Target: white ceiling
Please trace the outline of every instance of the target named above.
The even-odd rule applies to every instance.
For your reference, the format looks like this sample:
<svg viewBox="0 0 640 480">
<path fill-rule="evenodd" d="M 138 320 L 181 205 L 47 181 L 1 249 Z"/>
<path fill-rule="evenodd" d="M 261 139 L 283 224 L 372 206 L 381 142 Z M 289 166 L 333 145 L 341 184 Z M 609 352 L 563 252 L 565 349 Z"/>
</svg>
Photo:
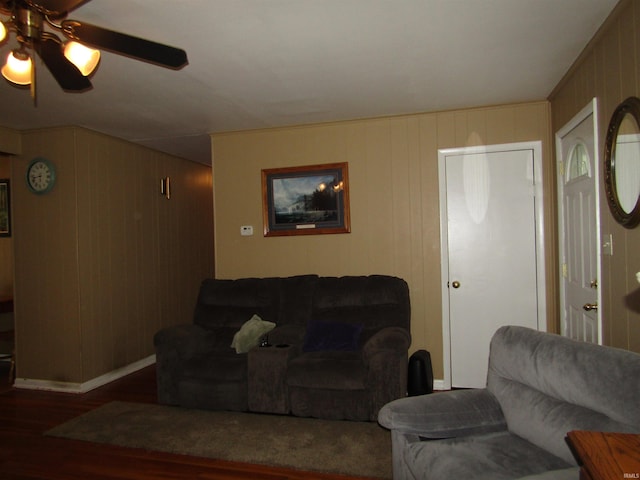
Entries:
<svg viewBox="0 0 640 480">
<path fill-rule="evenodd" d="M 209 133 L 450 109 L 546 99 L 619 0 L 92 0 L 69 14 L 71 18 L 186 49 L 190 63 L 183 70 L 174 71 L 105 52 L 92 81 L 94 88 L 86 93 L 63 93 L 41 62 L 37 62 L 38 104 L 35 108 L 29 94 L 0 79 L 0 125 L 20 130 L 61 125 L 82 126 L 197 161 L 211 163 Z M 1 62 L 16 44 L 14 36 L 0 48 Z"/>
</svg>

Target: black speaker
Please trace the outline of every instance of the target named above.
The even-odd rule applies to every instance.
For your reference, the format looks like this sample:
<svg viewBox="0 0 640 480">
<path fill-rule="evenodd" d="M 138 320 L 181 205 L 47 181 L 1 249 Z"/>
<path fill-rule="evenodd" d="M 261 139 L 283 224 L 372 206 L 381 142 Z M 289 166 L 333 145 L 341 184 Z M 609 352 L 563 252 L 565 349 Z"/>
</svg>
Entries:
<svg viewBox="0 0 640 480">
<path fill-rule="evenodd" d="M 408 382 L 407 387 L 409 396 L 429 394 L 433 392 L 433 374 L 430 353 L 425 350 L 419 350 L 412 354 L 409 359 L 408 368 Z"/>
</svg>

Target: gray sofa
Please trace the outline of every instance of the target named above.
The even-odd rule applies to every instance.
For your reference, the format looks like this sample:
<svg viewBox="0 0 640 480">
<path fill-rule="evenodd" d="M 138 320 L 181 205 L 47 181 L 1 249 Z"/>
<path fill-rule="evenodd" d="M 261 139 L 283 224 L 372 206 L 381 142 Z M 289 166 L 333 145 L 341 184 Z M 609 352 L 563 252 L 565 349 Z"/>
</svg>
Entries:
<svg viewBox="0 0 640 480">
<path fill-rule="evenodd" d="M 206 279 L 201 286 L 192 323 L 164 328 L 154 335 L 159 403 L 205 409 L 265 412 L 322 418 L 376 421 L 379 408 L 392 400 L 406 395 L 408 351 L 410 343 L 410 306 L 408 286 L 403 279 L 382 275 L 332 277 L 306 275 L 284 278 L 248 278 L 233 280 Z M 268 346 L 250 348 L 247 353 L 238 353 L 231 345 L 239 330 L 254 315 L 276 326 L 268 332 Z"/>
<path fill-rule="evenodd" d="M 577 479 L 579 475 L 577 464 L 566 442 L 566 434 L 572 430 L 589 430 L 640 433 L 640 355 L 628 351 L 574 341 L 557 335 L 540 332 L 521 327 L 507 326 L 499 329 L 492 338 L 486 389 L 455 390 L 393 401 L 383 407 L 379 413 L 379 423 L 392 431 L 394 479 L 420 479 L 443 480 L 462 478 L 467 480 L 548 479 Z"/>
</svg>

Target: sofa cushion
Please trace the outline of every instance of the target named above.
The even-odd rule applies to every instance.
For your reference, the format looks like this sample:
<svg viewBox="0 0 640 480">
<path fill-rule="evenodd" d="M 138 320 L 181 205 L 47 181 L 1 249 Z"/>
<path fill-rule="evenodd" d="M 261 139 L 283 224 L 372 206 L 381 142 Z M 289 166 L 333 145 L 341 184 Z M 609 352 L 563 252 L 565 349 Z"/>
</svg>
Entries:
<svg viewBox="0 0 640 480">
<path fill-rule="evenodd" d="M 557 335 L 540 332 L 521 327 L 510 326 L 500 328 L 492 338 L 487 388 L 498 398 L 510 431 L 570 462 L 575 461 L 565 441 L 565 434 L 571 430 L 586 430 L 640 432 L 640 383 L 629 380 L 640 378 L 640 355 L 628 351 L 576 341 Z"/>
<path fill-rule="evenodd" d="M 519 383 L 498 378 L 493 384 L 508 424 L 509 430 L 516 432 L 524 438 L 571 463 L 575 463 L 574 457 L 565 440 L 567 432 L 575 430 L 604 431 L 630 433 L 637 433 L 638 429 L 616 421 L 599 412 L 577 405 L 562 401 Z"/>
<path fill-rule="evenodd" d="M 404 453 L 404 459 L 416 478 L 450 479 L 472 478 L 476 480 L 510 480 L 551 470 L 569 468 L 570 464 L 521 438 L 508 432 L 503 432 L 483 435 L 417 442 L 408 446 Z"/>
<path fill-rule="evenodd" d="M 322 321 L 334 321 L 365 325 L 362 337 L 362 342 L 366 340 L 377 331 L 384 327 L 395 326 L 410 331 L 410 304 L 408 287 L 405 281 L 395 277 L 374 275 L 370 276 L 320 277 L 314 293 L 312 319 Z"/>
<path fill-rule="evenodd" d="M 494 378 L 501 377 L 521 383 L 560 400 L 585 407 L 603 414 L 618 422 L 640 427 L 640 382 L 629 380 L 640 378 L 640 355 L 634 352 L 577 341 L 558 335 L 535 331 L 523 327 L 509 326 L 500 328 L 492 338 L 488 380 L 488 388 L 492 389 L 491 383 Z"/>
<path fill-rule="evenodd" d="M 318 280 L 318 275 L 300 275 L 280 279 L 279 317 L 277 322 L 279 326 L 284 325 L 297 325 L 302 327 L 306 327 L 308 321 L 311 316 L 312 300 Z"/>
<path fill-rule="evenodd" d="M 275 323 L 262 320 L 258 315 L 253 315 L 248 321 L 244 323 L 240 329 L 234 335 L 230 346 L 235 349 L 236 353 L 246 353 L 250 350 L 258 345 L 262 337 L 275 328 L 276 324 Z"/>
<path fill-rule="evenodd" d="M 252 315 L 256 314 L 266 321 L 278 322 L 279 292 L 279 279 L 273 278 L 244 278 L 235 280 L 207 279 L 202 282 L 194 314 L 194 323 L 205 328 L 213 328 L 223 326 L 235 327 L 239 329 Z"/>
<path fill-rule="evenodd" d="M 306 333 L 303 346 L 303 351 L 307 352 L 322 351 L 355 351 L 359 349 L 359 342 L 361 333 L 363 328 L 363 324 L 353 324 L 338 322 L 332 322 L 314 321 L 309 323 Z"/>
<path fill-rule="evenodd" d="M 517 480 L 575 480 L 580 478 L 580 467 L 575 466 L 564 469 L 552 470 L 545 472 L 524 477 Z"/>
<path fill-rule="evenodd" d="M 361 390 L 366 388 L 367 371 L 359 354 L 354 352 L 310 352 L 301 355 L 293 359 L 289 364 L 287 372 L 287 385 L 292 386 L 323 389 L 350 390 Z"/>
</svg>

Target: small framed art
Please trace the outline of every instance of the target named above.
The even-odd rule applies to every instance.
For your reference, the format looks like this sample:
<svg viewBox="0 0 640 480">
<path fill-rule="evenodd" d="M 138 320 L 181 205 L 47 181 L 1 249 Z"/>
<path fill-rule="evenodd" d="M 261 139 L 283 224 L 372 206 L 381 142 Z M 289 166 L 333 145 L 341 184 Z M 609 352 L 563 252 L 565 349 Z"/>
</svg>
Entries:
<svg viewBox="0 0 640 480">
<path fill-rule="evenodd" d="M 266 169 L 262 170 L 263 218 L 265 236 L 281 236 L 350 233 L 350 223 L 348 167 L 347 162 L 319 165 Z"/>
</svg>

